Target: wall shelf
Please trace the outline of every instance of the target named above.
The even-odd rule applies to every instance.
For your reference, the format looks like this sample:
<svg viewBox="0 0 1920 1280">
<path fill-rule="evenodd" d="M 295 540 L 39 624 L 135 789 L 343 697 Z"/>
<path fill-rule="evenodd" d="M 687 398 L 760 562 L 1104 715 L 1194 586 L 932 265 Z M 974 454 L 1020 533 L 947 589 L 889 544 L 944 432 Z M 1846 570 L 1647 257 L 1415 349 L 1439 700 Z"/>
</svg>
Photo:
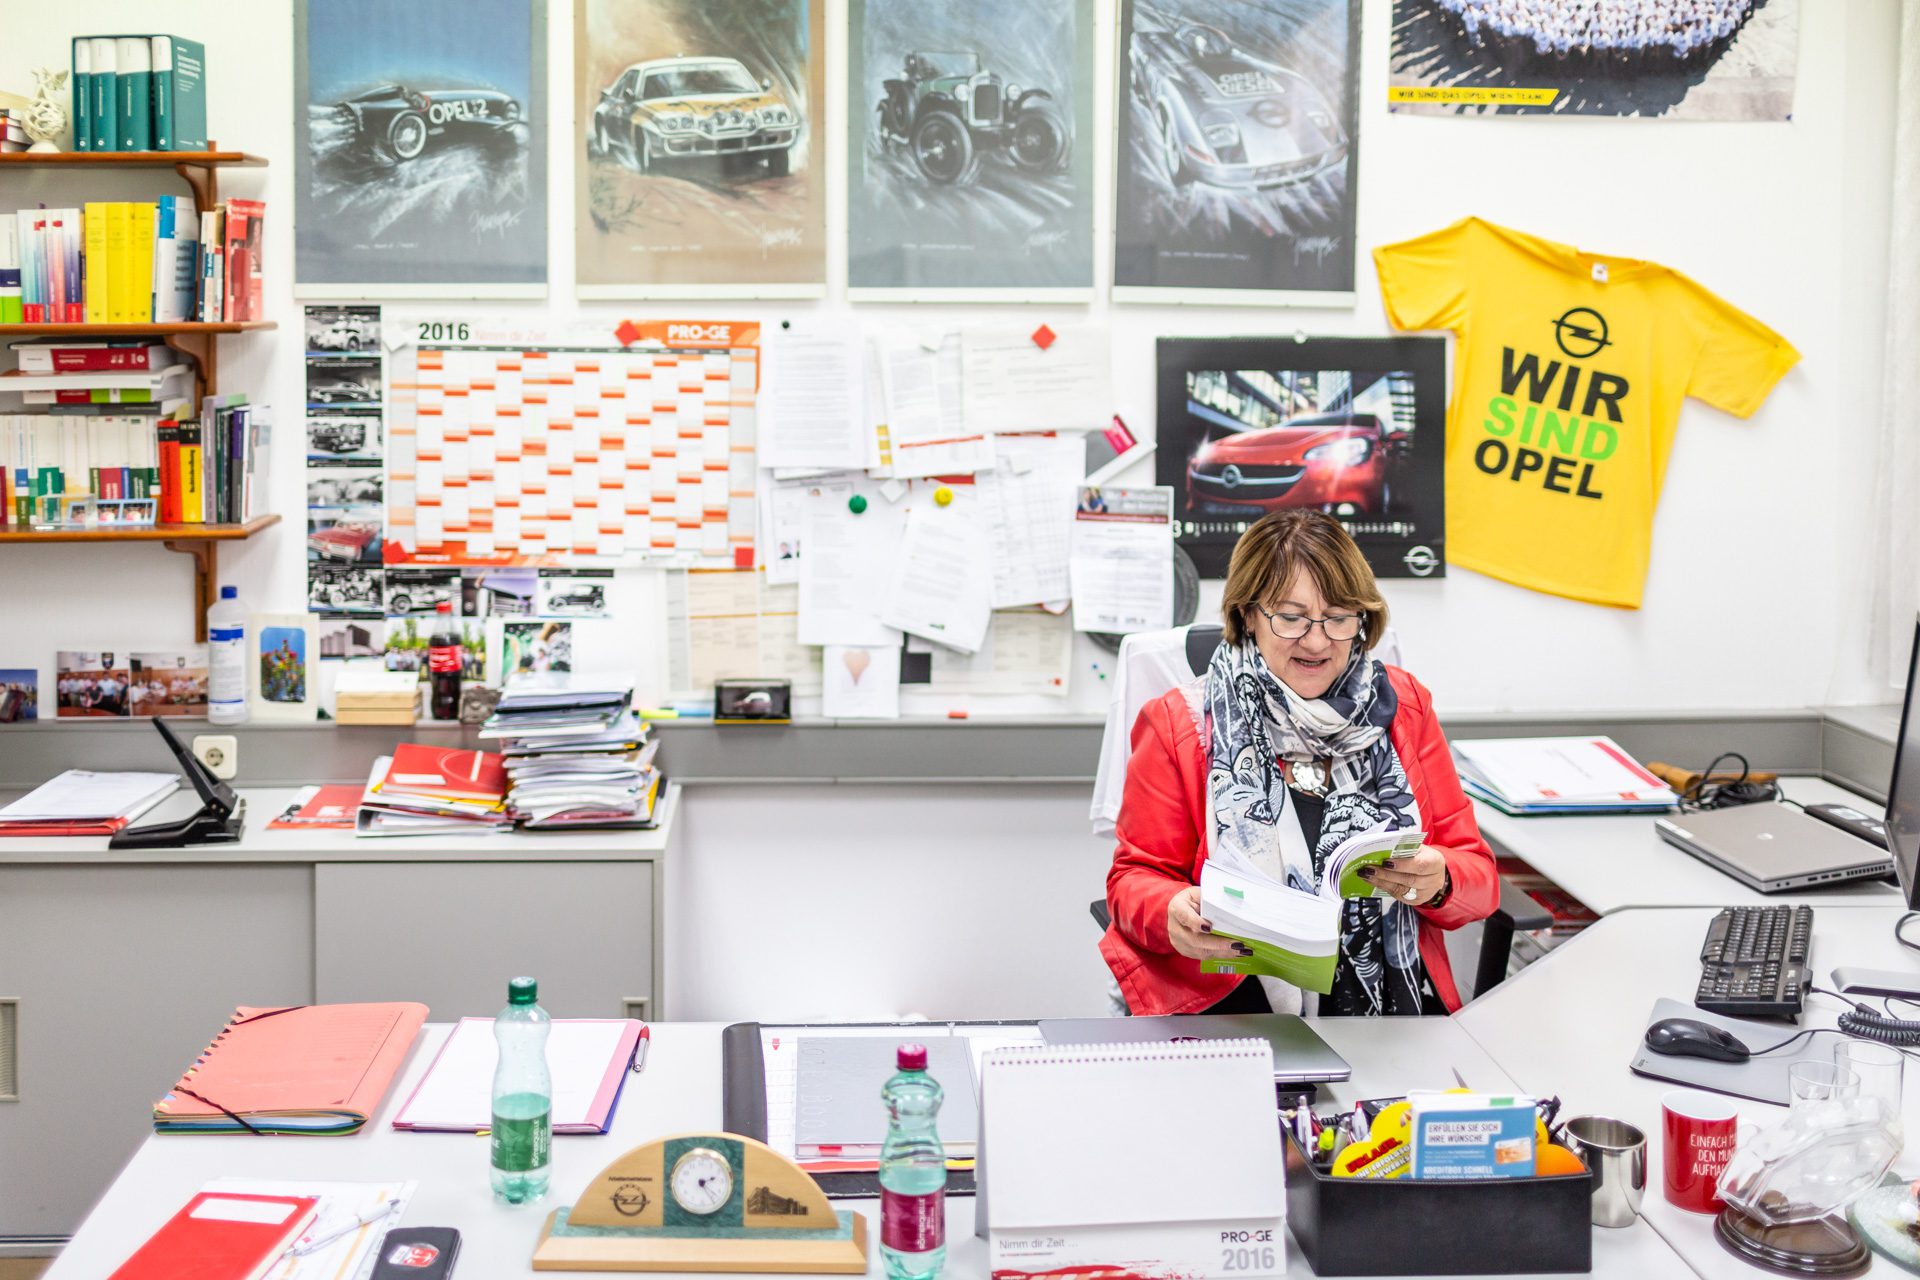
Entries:
<svg viewBox="0 0 1920 1280">
<path fill-rule="evenodd" d="M 103 336 L 134 337 L 147 336 L 160 337 L 207 334 L 216 335 L 276 329 L 277 321 L 185 322 L 130 324 L 90 323 L 24 323 L 0 324 L 0 337 L 92 337 Z"/>
<path fill-rule="evenodd" d="M 217 549 L 219 542 L 244 540 L 281 521 L 279 514 L 266 514 L 239 524 L 161 524 L 120 528 L 74 528 L 0 527 L 0 545 L 34 543 L 125 543 L 160 542 L 169 550 L 189 555 L 194 561 L 195 587 L 195 640 L 203 644 L 206 639 L 206 613 L 214 601 L 217 584 Z"/>
</svg>

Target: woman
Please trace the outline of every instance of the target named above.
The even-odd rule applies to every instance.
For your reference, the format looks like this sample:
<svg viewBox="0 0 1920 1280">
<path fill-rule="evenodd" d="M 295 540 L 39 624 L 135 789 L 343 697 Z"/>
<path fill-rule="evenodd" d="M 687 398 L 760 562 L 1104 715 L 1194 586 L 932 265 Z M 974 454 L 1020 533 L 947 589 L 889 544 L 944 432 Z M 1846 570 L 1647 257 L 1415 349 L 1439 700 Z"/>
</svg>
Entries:
<svg viewBox="0 0 1920 1280">
<path fill-rule="evenodd" d="M 1241 944 L 1212 934 L 1196 883 L 1208 854 L 1229 848 L 1299 888 L 1315 886 L 1325 859 L 1347 836 L 1382 824 L 1425 831 L 1426 843 L 1415 856 L 1373 869 L 1367 877 L 1393 900 L 1370 898 L 1343 903 L 1339 954 L 1331 992 L 1318 997 L 1319 1014 L 1406 1015 L 1449 1012 L 1461 1004 L 1446 953 L 1443 933 L 1490 914 L 1498 899 L 1496 869 L 1458 780 L 1426 689 L 1405 672 L 1369 658 L 1388 613 L 1364 557 L 1337 521 L 1316 512 L 1281 511 L 1258 520 L 1234 547 L 1223 599 L 1224 637 L 1204 677 L 1146 704 L 1136 721 L 1107 893 L 1112 923 L 1100 946 L 1132 1014 L 1302 1011 L 1302 993 L 1276 979 L 1202 973 L 1201 960 L 1248 954 Z"/>
</svg>

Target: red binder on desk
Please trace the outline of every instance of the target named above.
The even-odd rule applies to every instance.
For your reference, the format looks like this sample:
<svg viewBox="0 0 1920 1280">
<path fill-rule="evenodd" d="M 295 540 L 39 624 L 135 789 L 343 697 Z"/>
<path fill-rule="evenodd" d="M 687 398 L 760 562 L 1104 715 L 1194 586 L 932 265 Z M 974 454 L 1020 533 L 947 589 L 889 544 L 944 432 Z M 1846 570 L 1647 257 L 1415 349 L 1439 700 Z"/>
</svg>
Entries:
<svg viewBox="0 0 1920 1280">
<path fill-rule="evenodd" d="M 214 1194 L 204 1192 L 197 1195 L 112 1274 L 111 1280 L 259 1280 L 314 1218 L 318 1198 Z"/>
</svg>

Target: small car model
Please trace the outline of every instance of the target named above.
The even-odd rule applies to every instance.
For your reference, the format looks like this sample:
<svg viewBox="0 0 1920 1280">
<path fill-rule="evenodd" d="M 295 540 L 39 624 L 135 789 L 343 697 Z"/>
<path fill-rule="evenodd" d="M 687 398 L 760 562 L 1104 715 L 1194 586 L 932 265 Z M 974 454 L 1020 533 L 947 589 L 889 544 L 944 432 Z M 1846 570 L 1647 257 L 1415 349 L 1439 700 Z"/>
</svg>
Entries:
<svg viewBox="0 0 1920 1280">
<path fill-rule="evenodd" d="M 1165 176 L 1178 188 L 1194 183 L 1229 189 L 1266 189 L 1301 182 L 1345 162 L 1350 142 L 1331 99 L 1301 74 L 1246 52 L 1219 28 L 1179 18 L 1143 4 L 1137 6 L 1129 53 L 1132 91 L 1151 114 Z"/>
<path fill-rule="evenodd" d="M 1304 507 L 1342 516 L 1380 516 L 1394 500 L 1391 488 L 1411 442 L 1410 432 L 1386 431 L 1377 415 L 1362 413 L 1324 413 L 1298 416 L 1271 427 L 1240 432 L 1209 441 L 1195 451 L 1186 470 L 1189 510 L 1218 514 L 1241 512 L 1254 516 L 1285 507 Z"/>
<path fill-rule="evenodd" d="M 915 52 L 907 53 L 901 77 L 883 81 L 884 97 L 878 105 L 878 132 L 883 147 L 907 147 L 920 174 L 931 183 L 947 185 L 973 182 L 984 154 L 999 154 L 1024 173 L 1045 174 L 1064 168 L 1071 151 L 1071 134 L 1050 90 L 1005 83 L 998 74 L 982 70 L 977 52 Z"/>
<path fill-rule="evenodd" d="M 802 122 L 800 112 L 773 89 L 770 78 L 755 79 L 743 64 L 731 57 L 677 57 L 644 61 L 629 66 L 601 95 L 589 126 L 588 147 L 591 158 L 610 157 L 643 174 L 659 172 L 668 161 L 705 157 L 763 162 L 767 176 L 787 176 Z"/>
<path fill-rule="evenodd" d="M 308 390 L 309 403 L 333 404 L 338 403 L 371 403 L 377 398 L 376 392 L 371 388 L 357 381 L 344 378 L 333 378 L 310 383 Z"/>
<path fill-rule="evenodd" d="M 415 159 L 426 150 L 431 140 L 494 134 L 521 122 L 521 106 L 511 95 L 485 88 L 444 87 L 420 92 L 395 82 L 374 87 L 338 103 L 335 109 L 351 123 L 357 144 L 399 162 Z"/>
<path fill-rule="evenodd" d="M 372 523 L 351 522 L 332 525 L 311 532 L 307 541 L 308 548 L 321 560 L 337 560 L 348 562 L 359 560 L 379 536 L 379 525 Z"/>
<path fill-rule="evenodd" d="M 555 592 L 548 598 L 547 607 L 550 612 L 597 612 L 604 609 L 604 588 L 597 586 L 579 586 Z"/>
<path fill-rule="evenodd" d="M 366 425 L 361 423 L 330 421 L 315 421 L 309 427 L 309 448 L 339 454 L 355 452 L 364 447 L 366 439 Z"/>
</svg>

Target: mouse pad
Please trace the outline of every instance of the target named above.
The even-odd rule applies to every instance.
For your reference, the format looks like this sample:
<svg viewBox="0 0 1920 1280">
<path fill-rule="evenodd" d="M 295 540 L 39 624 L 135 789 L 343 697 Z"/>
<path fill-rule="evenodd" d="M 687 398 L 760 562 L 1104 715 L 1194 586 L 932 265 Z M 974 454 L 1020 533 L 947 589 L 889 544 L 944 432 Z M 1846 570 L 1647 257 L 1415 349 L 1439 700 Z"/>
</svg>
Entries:
<svg viewBox="0 0 1920 1280">
<path fill-rule="evenodd" d="M 1790 1098 L 1789 1069 L 1794 1062 L 1812 1060 L 1832 1062 L 1835 1038 L 1842 1034 L 1834 1029 L 1821 1029 L 1776 1052 L 1739 1063 L 1653 1053 L 1642 1038 L 1637 1044 L 1629 1068 L 1638 1075 L 1764 1102 L 1787 1106 Z M 1801 1028 L 1779 1022 L 1736 1019 L 1705 1012 L 1691 1005 L 1664 998 L 1655 1003 L 1646 1025 L 1670 1018 L 1688 1018 L 1726 1030 L 1756 1053 L 1801 1035 Z"/>
</svg>

